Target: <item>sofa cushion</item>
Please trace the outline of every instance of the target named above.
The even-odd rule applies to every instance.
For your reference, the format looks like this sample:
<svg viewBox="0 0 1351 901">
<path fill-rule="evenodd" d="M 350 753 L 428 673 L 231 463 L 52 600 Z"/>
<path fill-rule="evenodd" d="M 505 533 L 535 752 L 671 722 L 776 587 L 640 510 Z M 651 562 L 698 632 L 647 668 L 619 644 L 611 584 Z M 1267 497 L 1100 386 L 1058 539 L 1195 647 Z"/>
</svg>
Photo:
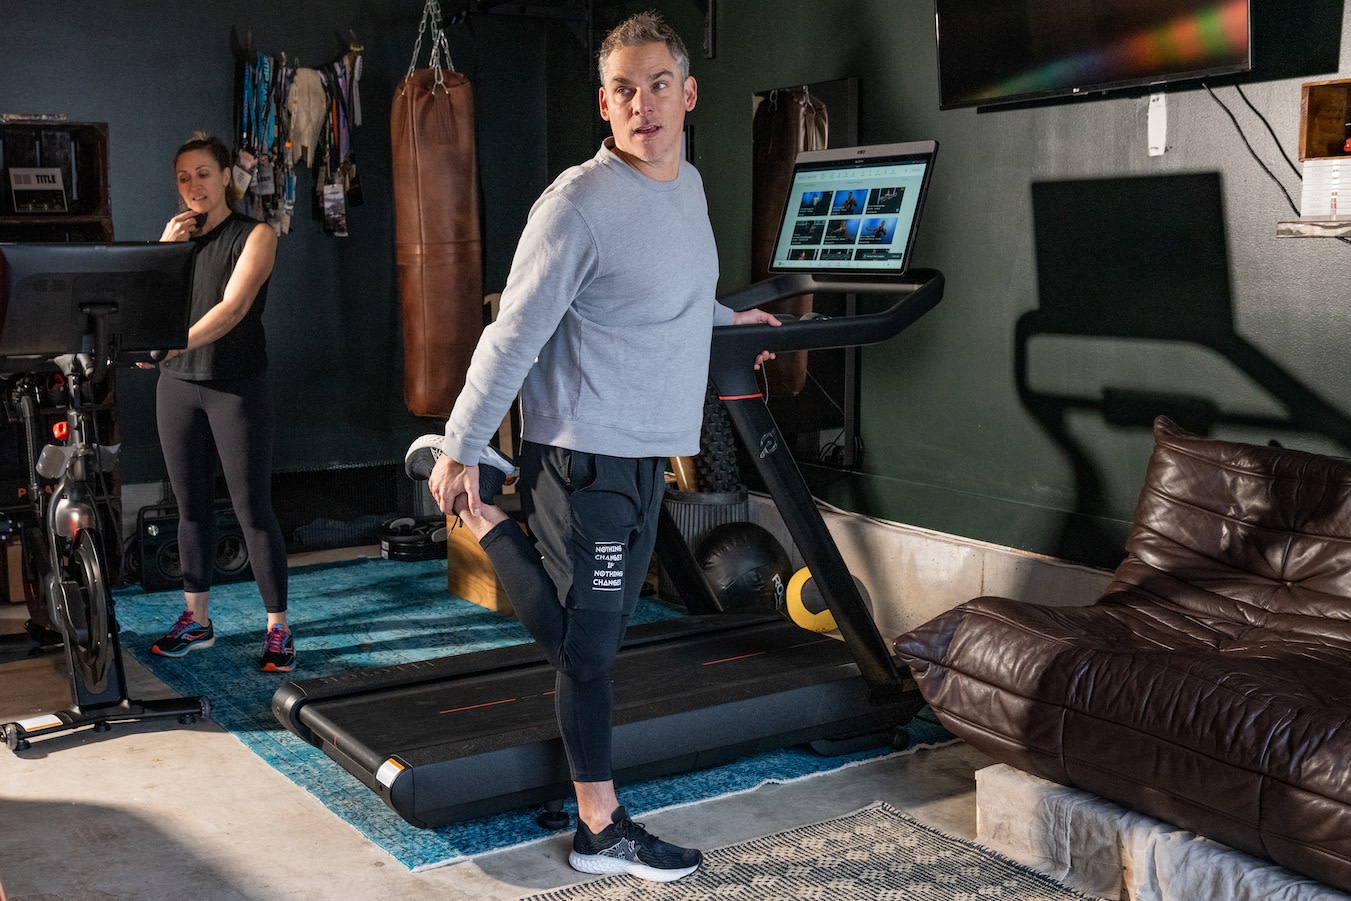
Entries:
<svg viewBox="0 0 1351 901">
<path fill-rule="evenodd" d="M 1062 784 L 1076 786 L 1351 891 L 1351 516 L 1351 462 L 1306 453 L 1199 438 L 1161 418 L 1155 425 L 1156 442 L 1123 561 L 1106 593 L 1089 607 L 1059 607 L 980 597 L 895 640 L 895 649 L 910 666 L 926 699 L 950 730 L 997 759 Z"/>
</svg>

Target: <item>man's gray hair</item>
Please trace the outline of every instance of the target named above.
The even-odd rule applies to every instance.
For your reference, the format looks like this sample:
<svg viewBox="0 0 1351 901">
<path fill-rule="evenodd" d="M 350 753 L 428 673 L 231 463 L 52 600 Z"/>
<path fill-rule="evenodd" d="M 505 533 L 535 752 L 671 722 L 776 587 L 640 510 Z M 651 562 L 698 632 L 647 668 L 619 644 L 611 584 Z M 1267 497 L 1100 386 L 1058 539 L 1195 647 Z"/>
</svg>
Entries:
<svg viewBox="0 0 1351 901">
<path fill-rule="evenodd" d="M 690 64 L 689 54 L 680 36 L 654 11 L 648 11 L 633 16 L 616 26 L 606 37 L 600 47 L 598 57 L 598 69 L 601 85 L 605 85 L 607 64 L 612 53 L 621 47 L 632 47 L 655 43 L 665 43 L 675 60 L 682 84 L 689 74 Z"/>
</svg>

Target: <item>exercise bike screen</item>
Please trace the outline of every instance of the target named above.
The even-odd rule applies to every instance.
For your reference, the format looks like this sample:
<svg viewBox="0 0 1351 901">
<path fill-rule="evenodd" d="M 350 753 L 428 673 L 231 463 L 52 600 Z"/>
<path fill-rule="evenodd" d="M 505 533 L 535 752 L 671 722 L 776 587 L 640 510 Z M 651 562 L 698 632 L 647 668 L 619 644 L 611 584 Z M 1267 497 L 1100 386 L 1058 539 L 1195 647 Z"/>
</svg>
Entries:
<svg viewBox="0 0 1351 901">
<path fill-rule="evenodd" d="M 901 275 L 907 270 L 937 146 L 933 141 L 807 152 L 798 157 L 770 267 L 773 272 L 810 272 L 821 275 Z"/>
<path fill-rule="evenodd" d="M 66 353 L 88 352 L 92 323 L 86 315 L 90 307 L 103 310 L 107 334 L 119 352 L 136 352 L 185 347 L 189 325 L 192 277 L 196 247 L 192 242 L 155 242 L 43 243 L 0 243 L 0 359 L 46 358 Z"/>
</svg>

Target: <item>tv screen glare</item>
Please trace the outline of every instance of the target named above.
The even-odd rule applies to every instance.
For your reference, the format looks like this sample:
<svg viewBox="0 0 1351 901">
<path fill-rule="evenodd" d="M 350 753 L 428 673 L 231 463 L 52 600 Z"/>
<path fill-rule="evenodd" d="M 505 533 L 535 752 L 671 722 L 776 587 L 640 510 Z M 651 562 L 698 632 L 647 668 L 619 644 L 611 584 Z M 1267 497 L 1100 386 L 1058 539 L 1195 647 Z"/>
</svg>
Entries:
<svg viewBox="0 0 1351 901">
<path fill-rule="evenodd" d="M 1249 71 L 1252 65 L 1249 0 L 935 0 L 941 109 L 984 106 L 1168 83 L 1173 81 Z"/>
</svg>

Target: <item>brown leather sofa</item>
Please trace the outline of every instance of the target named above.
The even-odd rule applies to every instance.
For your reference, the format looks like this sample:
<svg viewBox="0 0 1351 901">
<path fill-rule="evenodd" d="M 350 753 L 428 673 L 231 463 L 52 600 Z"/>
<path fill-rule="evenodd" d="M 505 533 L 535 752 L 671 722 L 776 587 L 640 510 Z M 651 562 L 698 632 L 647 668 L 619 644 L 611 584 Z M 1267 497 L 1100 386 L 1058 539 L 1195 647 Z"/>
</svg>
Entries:
<svg viewBox="0 0 1351 901">
<path fill-rule="evenodd" d="M 1351 892 L 1351 462 L 1308 453 L 1196 437 L 1162 417 L 1154 423 L 1155 445 L 1122 562 L 1103 596 L 1087 607 L 1055 607 L 991 597 L 977 598 L 894 640 L 896 652 L 911 668 L 925 698 L 949 730 L 1000 761 L 1064 785 L 1080 788 Z"/>
</svg>

